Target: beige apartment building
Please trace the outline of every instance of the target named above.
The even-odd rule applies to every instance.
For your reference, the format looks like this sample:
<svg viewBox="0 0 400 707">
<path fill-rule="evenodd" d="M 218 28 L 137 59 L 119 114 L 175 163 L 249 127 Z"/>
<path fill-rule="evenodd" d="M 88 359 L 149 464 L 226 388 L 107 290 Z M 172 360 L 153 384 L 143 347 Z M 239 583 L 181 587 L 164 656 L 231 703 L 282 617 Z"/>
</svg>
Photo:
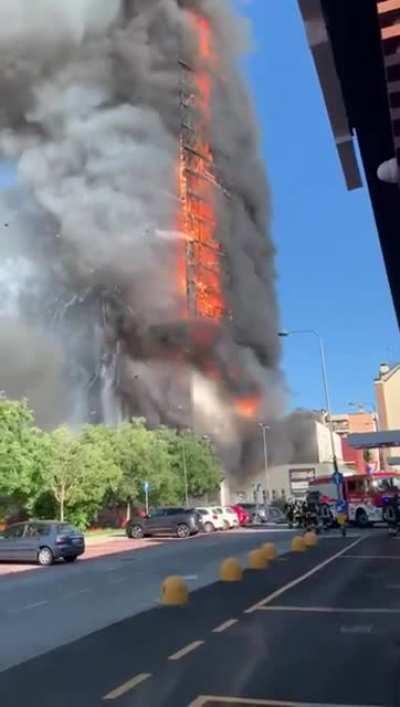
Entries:
<svg viewBox="0 0 400 707">
<path fill-rule="evenodd" d="M 400 363 L 391 367 L 386 364 L 380 364 L 379 373 L 374 383 L 379 423 L 380 431 L 393 430 L 400 430 Z M 385 455 L 387 459 L 400 456 L 400 448 L 392 448 L 385 451 Z"/>
</svg>

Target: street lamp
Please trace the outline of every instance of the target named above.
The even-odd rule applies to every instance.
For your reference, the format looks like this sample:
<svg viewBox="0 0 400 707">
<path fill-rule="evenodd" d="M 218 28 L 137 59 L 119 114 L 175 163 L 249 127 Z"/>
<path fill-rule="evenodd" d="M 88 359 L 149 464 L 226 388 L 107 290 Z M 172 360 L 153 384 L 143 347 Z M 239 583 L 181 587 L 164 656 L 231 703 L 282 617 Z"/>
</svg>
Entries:
<svg viewBox="0 0 400 707">
<path fill-rule="evenodd" d="M 181 437 L 181 446 L 183 467 L 184 481 L 185 505 L 187 509 L 189 506 L 189 499 L 188 476 L 187 461 L 186 448 L 184 434 L 185 430 L 181 427 L 177 427 L 177 435 Z"/>
<path fill-rule="evenodd" d="M 269 499 L 268 468 L 268 455 L 267 438 L 266 434 L 268 430 L 271 430 L 269 426 L 259 421 L 258 425 L 262 431 L 263 442 L 264 456 L 265 478 L 266 489 L 266 499 L 268 504 Z"/>
<path fill-rule="evenodd" d="M 339 471 L 334 442 L 334 434 L 329 391 L 327 373 L 325 353 L 324 343 L 320 334 L 315 329 L 307 329 L 305 330 L 283 331 L 278 332 L 278 336 L 283 337 L 288 337 L 294 335 L 312 335 L 317 338 L 319 345 L 321 368 L 324 391 L 325 399 L 325 404 L 328 416 L 331 450 L 334 469 L 335 473 Z"/>
</svg>

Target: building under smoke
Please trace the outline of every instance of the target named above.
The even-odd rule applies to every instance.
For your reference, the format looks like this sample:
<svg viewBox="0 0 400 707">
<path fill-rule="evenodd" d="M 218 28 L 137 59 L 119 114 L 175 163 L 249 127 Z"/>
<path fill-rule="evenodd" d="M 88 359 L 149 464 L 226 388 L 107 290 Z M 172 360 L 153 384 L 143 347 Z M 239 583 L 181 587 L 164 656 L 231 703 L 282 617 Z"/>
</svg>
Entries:
<svg viewBox="0 0 400 707">
<path fill-rule="evenodd" d="M 238 67 L 238 55 L 246 46 L 246 29 L 223 0 L 71 0 L 68 5 L 42 0 L 3 0 L 0 10 L 0 150 L 18 165 L 18 186 L 3 197 L 4 228 L 0 246 L 0 291 L 4 326 L 0 334 L 12 350 L 31 342 L 29 357 L 36 378 L 21 392 L 21 357 L 0 358 L 1 387 L 10 395 L 27 391 L 40 418 L 53 425 L 61 421 L 116 423 L 129 416 L 145 416 L 150 424 L 189 425 L 214 437 L 232 469 L 251 463 L 257 418 L 272 419 L 279 413 L 281 392 L 273 247 L 269 237 L 269 202 L 255 119 Z M 49 373 L 53 395 L 49 397 Z"/>
</svg>

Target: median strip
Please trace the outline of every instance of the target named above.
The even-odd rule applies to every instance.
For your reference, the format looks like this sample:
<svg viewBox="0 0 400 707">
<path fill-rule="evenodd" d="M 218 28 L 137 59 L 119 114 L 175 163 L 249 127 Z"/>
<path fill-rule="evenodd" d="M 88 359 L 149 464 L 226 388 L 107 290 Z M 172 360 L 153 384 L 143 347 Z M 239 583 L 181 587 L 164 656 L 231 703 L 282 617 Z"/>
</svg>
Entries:
<svg viewBox="0 0 400 707">
<path fill-rule="evenodd" d="M 168 657 L 168 660 L 175 661 L 179 660 L 188 654 L 192 652 L 205 643 L 201 640 L 198 641 L 195 641 L 189 644 L 185 647 L 177 652 Z"/>
<path fill-rule="evenodd" d="M 149 679 L 152 675 L 148 673 L 140 673 L 103 697 L 103 700 L 111 701 L 117 699 L 133 689 L 144 682 Z"/>
</svg>

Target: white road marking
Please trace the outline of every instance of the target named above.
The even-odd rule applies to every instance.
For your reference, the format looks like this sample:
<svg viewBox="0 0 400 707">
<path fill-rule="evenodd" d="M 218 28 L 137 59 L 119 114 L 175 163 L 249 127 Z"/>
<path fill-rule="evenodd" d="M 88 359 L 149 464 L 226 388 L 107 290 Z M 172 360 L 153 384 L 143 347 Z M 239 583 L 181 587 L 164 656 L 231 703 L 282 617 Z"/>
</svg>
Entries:
<svg viewBox="0 0 400 707">
<path fill-rule="evenodd" d="M 393 555 L 378 555 L 380 556 L 372 555 L 352 555 L 348 554 L 350 555 L 345 555 L 340 559 L 363 559 L 384 560 L 388 559 L 393 560 L 400 560 L 400 555 L 395 556 Z"/>
<path fill-rule="evenodd" d="M 210 695 L 208 696 L 200 696 L 191 703 L 188 707 L 207 707 L 211 701 L 211 703 L 219 703 L 236 705 L 238 707 L 243 707 L 243 705 L 252 705 L 255 707 L 364 707 L 366 706 L 348 705 L 342 705 L 322 703 L 305 703 L 286 701 L 282 701 L 259 699 L 255 699 L 239 697 L 226 697 Z"/>
<path fill-rule="evenodd" d="M 204 641 L 199 640 L 201 641 L 195 641 L 189 644 L 182 649 L 180 650 L 168 657 L 168 660 L 175 661 L 179 660 L 185 656 L 198 648 L 205 643 L 204 642 Z"/>
<path fill-rule="evenodd" d="M 20 612 L 40 607 L 45 605 L 48 604 L 48 600 L 44 600 L 42 601 L 41 601 L 25 605 L 25 606 L 15 609 L 10 609 L 8 613 L 20 613 Z"/>
<path fill-rule="evenodd" d="M 372 625 L 354 625 L 352 626 L 341 626 L 340 628 L 340 632 L 344 634 L 369 634 L 371 633 L 373 628 Z"/>
<path fill-rule="evenodd" d="M 116 584 L 124 582 L 128 580 L 128 577 L 116 577 L 118 578 L 114 578 L 110 579 L 109 583 L 112 584 Z"/>
<path fill-rule="evenodd" d="M 184 575 L 183 578 L 184 580 L 189 581 L 194 581 L 198 580 L 198 575 L 196 575 L 192 574 L 194 575 Z"/>
<path fill-rule="evenodd" d="M 117 699 L 133 689 L 151 677 L 152 675 L 148 673 L 140 673 L 103 697 L 103 700 L 113 700 Z"/>
<path fill-rule="evenodd" d="M 220 625 L 212 630 L 213 633 L 221 633 L 229 628 L 235 624 L 238 623 L 238 619 L 230 619 Z"/>
<path fill-rule="evenodd" d="M 282 612 L 325 613 L 347 613 L 366 614 L 370 613 L 383 614 L 400 614 L 400 609 L 393 608 L 393 609 L 384 607 L 374 608 L 360 608 L 328 607 L 312 606 L 308 607 L 302 606 L 295 606 L 273 605 L 271 606 L 262 606 L 258 607 L 257 611 Z"/>
<path fill-rule="evenodd" d="M 83 588 L 73 592 L 65 594 L 60 597 L 62 599 L 69 599 L 74 598 L 80 595 L 90 593 L 92 590 L 89 588 Z"/>
<path fill-rule="evenodd" d="M 347 546 L 337 553 L 320 563 L 304 574 L 275 591 L 260 601 L 245 610 L 244 613 L 252 613 L 261 607 L 271 602 L 276 598 L 315 574 L 341 556 L 348 550 L 356 546 L 364 538 L 359 538 L 354 542 Z"/>
</svg>

